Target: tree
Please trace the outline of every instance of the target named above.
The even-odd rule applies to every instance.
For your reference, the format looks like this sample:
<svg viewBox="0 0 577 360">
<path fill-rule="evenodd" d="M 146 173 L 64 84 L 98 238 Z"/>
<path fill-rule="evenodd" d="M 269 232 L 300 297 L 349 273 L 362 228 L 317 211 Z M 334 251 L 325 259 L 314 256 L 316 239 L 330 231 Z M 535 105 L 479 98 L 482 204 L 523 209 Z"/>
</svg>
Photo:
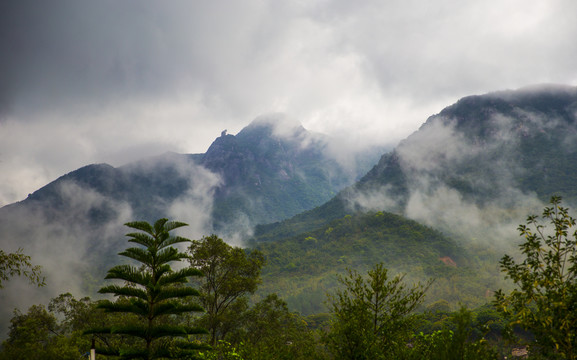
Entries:
<svg viewBox="0 0 577 360">
<path fill-rule="evenodd" d="M 242 325 L 232 336 L 236 344 L 240 344 L 239 352 L 245 359 L 273 360 L 312 359 L 317 358 L 315 340 L 311 331 L 307 328 L 306 323 L 299 315 L 290 312 L 285 301 L 279 298 L 277 294 L 271 294 L 257 303 L 242 316 Z"/>
<path fill-rule="evenodd" d="M 238 319 L 238 314 L 247 309 L 245 295 L 254 293 L 260 281 L 261 270 L 265 263 L 263 254 L 259 250 L 254 250 L 248 253 L 242 248 L 231 246 L 215 235 L 204 237 L 200 240 L 193 240 L 189 248 L 189 259 L 191 267 L 202 271 L 204 276 L 200 281 L 201 300 L 206 312 L 203 324 L 210 332 L 210 344 L 215 345 L 218 340 L 222 340 Z"/>
<path fill-rule="evenodd" d="M 516 284 L 516 289 L 506 296 L 501 289 L 496 293 L 495 304 L 510 320 L 512 324 L 519 324 L 534 335 L 535 340 L 530 349 L 531 353 L 539 353 L 549 358 L 577 359 L 577 234 L 575 230 L 576 220 L 568 214 L 568 209 L 561 206 L 561 197 L 555 196 L 551 198 L 550 205 L 544 208 L 541 218 L 535 215 L 529 216 L 526 224 L 518 227 L 520 234 L 526 240 L 519 246 L 524 259 L 521 263 L 506 254 L 500 261 L 501 270 Z M 548 222 L 552 228 L 547 228 L 542 222 Z"/>
<path fill-rule="evenodd" d="M 23 250 L 19 249 L 14 253 L 7 253 L 0 249 L 0 289 L 3 288 L 3 282 L 14 276 L 24 276 L 29 279 L 30 283 L 40 286 L 45 286 L 45 279 L 41 274 L 41 267 L 37 265 L 32 265 L 30 256 L 23 254 Z"/>
<path fill-rule="evenodd" d="M 96 328 L 109 327 L 134 322 L 134 316 L 109 313 L 97 308 L 97 303 L 86 297 L 77 299 L 68 292 L 50 300 L 47 311 L 45 305 L 32 305 L 25 314 L 16 308 L 12 319 L 8 336 L 0 348 L 0 359 L 19 360 L 40 359 L 77 360 L 89 351 L 92 339 L 82 334 L 87 327 Z M 110 334 L 94 334 L 98 341 L 110 348 L 118 347 L 122 343 L 130 343 L 131 339 L 127 337 L 114 336 Z"/>
<path fill-rule="evenodd" d="M 403 276 L 399 275 L 389 280 L 387 270 L 381 262 L 368 271 L 368 278 L 363 277 L 355 271 L 348 269 L 348 275 L 344 277 L 339 276 L 339 282 L 345 287 L 333 295 L 329 295 L 329 307 L 334 316 L 330 329 L 326 337 L 326 341 L 330 351 L 339 359 L 378 359 L 395 358 L 396 353 L 405 349 L 411 335 L 411 327 L 413 323 L 412 312 L 422 301 L 431 281 L 423 285 L 417 284 L 409 289 L 403 282 Z"/>
<path fill-rule="evenodd" d="M 194 353 L 194 350 L 200 348 L 197 344 L 185 341 L 173 342 L 167 340 L 174 338 L 207 332 L 202 329 L 184 326 L 171 322 L 170 316 L 202 311 L 202 307 L 190 301 L 191 297 L 200 295 L 197 290 L 185 285 L 189 277 L 202 275 L 201 271 L 189 267 L 174 271 L 168 263 L 184 259 L 186 255 L 171 245 L 191 241 L 179 236 L 171 236 L 168 232 L 186 225 L 185 223 L 169 221 L 163 217 L 152 225 L 142 221 L 126 223 L 127 227 L 140 231 L 127 234 L 130 243 L 135 243 L 143 247 L 131 247 L 118 254 L 140 263 L 140 267 L 129 265 L 117 265 L 109 270 L 106 279 L 115 279 L 125 281 L 124 285 L 111 285 L 101 288 L 99 292 L 105 294 L 112 294 L 119 298 L 114 302 L 104 299 L 98 306 L 107 312 L 116 313 L 133 314 L 140 322 L 87 330 L 87 334 L 109 333 L 134 337 L 141 340 L 121 348 L 110 350 L 102 349 L 100 353 L 127 358 L 139 358 L 143 359 L 170 358 Z"/>
<path fill-rule="evenodd" d="M 480 319 L 476 319 L 475 313 L 466 309 L 465 307 L 461 307 L 459 311 L 454 312 L 450 314 L 445 313 L 442 322 L 442 328 L 435 331 L 425 333 L 421 332 L 415 335 L 411 340 L 411 349 L 406 352 L 405 356 L 399 357 L 405 360 L 435 359 L 454 360 L 495 360 L 501 358 L 498 354 L 489 344 L 484 338 L 483 333 L 488 332 L 487 323 L 479 323 Z M 483 327 L 483 332 L 476 336 L 475 333 L 480 331 Z"/>
<path fill-rule="evenodd" d="M 61 352 L 59 357 L 54 352 L 55 344 L 60 336 L 56 317 L 47 311 L 45 307 L 41 305 L 32 305 L 25 314 L 16 309 L 11 322 L 8 338 L 2 345 L 2 350 L 0 353 L 0 359 L 22 360 L 47 359 L 71 359 L 78 358 L 78 353 L 73 354 L 74 358 L 66 351 Z"/>
<path fill-rule="evenodd" d="M 49 304 L 47 311 L 44 305 L 32 305 L 25 314 L 16 308 L 13 317 L 10 321 L 10 329 L 7 340 L 3 343 L 0 352 L 0 359 L 9 359 L 13 360 L 22 359 L 65 359 L 76 360 L 90 349 L 91 343 L 82 333 L 87 325 L 97 326 L 102 322 L 107 323 L 111 320 L 100 310 L 95 309 L 96 304 L 86 297 L 79 300 L 75 299 L 69 292 L 52 299 Z"/>
</svg>

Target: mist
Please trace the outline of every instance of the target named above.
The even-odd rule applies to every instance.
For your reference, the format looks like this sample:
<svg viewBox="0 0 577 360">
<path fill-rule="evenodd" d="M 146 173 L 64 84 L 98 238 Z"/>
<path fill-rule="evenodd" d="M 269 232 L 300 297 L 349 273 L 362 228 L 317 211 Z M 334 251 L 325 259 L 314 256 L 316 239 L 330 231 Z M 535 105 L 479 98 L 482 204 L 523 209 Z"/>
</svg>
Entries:
<svg viewBox="0 0 577 360">
<path fill-rule="evenodd" d="M 560 98 L 575 93 L 575 88 L 540 86 L 520 90 L 516 92 L 502 92 L 486 95 L 489 103 L 491 98 L 509 100 L 512 108 L 507 112 L 477 104 L 462 118 L 452 114 L 456 106 L 467 107 L 467 101 L 474 103 L 475 98 L 463 100 L 463 105 L 454 105 L 429 118 L 421 128 L 398 145 L 393 152 L 398 162 L 380 164 L 381 172 L 396 166 L 406 179 L 406 195 L 399 196 L 398 190 L 389 184 L 359 190 L 352 198 L 350 206 L 370 210 L 386 210 L 398 213 L 451 235 L 464 244 L 482 244 L 503 252 L 515 251 L 520 240 L 517 229 L 518 225 L 525 223 L 527 216 L 540 214 L 549 201 L 548 194 L 539 194 L 523 185 L 522 180 L 537 176 L 541 182 L 548 182 L 548 164 L 542 159 L 528 152 L 526 139 L 532 139 L 533 147 L 551 137 L 552 144 L 546 149 L 558 158 L 575 152 L 575 132 L 572 125 L 577 118 L 577 112 L 568 108 L 568 113 L 560 107 L 551 112 L 521 106 L 524 97 L 551 92 Z M 563 204 L 573 209 L 576 204 L 574 198 L 570 197 Z M 561 195 L 563 188 L 552 190 Z"/>
<path fill-rule="evenodd" d="M 127 199 L 116 198 L 115 192 L 110 193 L 84 184 L 78 179 L 64 178 L 43 191 L 44 200 L 35 200 L 2 208 L 0 230 L 3 251 L 13 252 L 20 248 L 31 257 L 31 263 L 42 266 L 42 275 L 46 277 L 46 286 L 37 288 L 31 285 L 24 278 L 12 278 L 0 292 L 2 304 L 0 328 L 2 336 L 6 335 L 9 320 L 15 307 L 26 313 L 29 306 L 36 304 L 47 304 L 49 300 L 63 293 L 69 292 L 76 296 L 90 296 L 96 299 L 100 297 L 96 292 L 105 282 L 104 277 L 108 268 L 130 261 L 116 254 L 130 246 L 124 235 L 130 230 L 124 223 L 143 220 L 153 222 L 160 216 L 186 223 L 190 225 L 179 230 L 179 235 L 198 240 L 211 229 L 212 190 L 221 182 L 218 176 L 176 154 L 167 154 L 163 156 L 146 159 L 122 168 L 110 170 L 132 180 L 144 175 L 152 180 L 155 173 L 167 173 L 167 168 L 188 185 L 183 194 L 170 201 L 157 196 L 145 197 L 147 207 L 155 218 L 135 218 L 135 211 L 142 212 L 141 208 L 135 209 Z M 117 177 L 112 176 L 101 179 L 110 182 L 119 181 Z M 49 201 L 46 205 L 35 201 Z M 34 194 L 30 197 L 36 199 L 39 195 Z"/>
</svg>

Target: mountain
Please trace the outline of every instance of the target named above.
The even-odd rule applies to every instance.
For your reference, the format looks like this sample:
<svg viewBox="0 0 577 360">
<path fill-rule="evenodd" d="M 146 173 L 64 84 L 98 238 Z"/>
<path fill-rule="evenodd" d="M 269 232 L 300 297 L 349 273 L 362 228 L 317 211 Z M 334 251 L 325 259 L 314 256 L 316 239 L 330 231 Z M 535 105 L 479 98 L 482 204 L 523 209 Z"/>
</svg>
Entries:
<svg viewBox="0 0 577 360">
<path fill-rule="evenodd" d="M 524 194 L 534 194 L 542 200 L 559 193 L 572 201 L 577 198 L 577 189 L 574 185 L 577 167 L 577 88 L 561 86 L 538 86 L 525 88 L 515 91 L 504 91 L 464 98 L 433 116 L 416 132 L 400 144 L 394 152 L 383 157 L 375 168 L 361 180 L 358 189 L 370 189 L 376 186 L 391 186 L 387 194 L 400 200 L 406 206 L 410 196 L 417 189 L 433 192 L 444 186 L 460 193 L 465 198 L 479 204 L 490 202 L 505 197 L 509 202 L 512 188 Z"/>
<path fill-rule="evenodd" d="M 63 176 L 31 194 L 23 201 L 0 208 L 0 223 L 14 213 L 42 213 L 42 217 L 51 222 L 66 221 L 85 222 L 88 226 L 99 227 L 129 211 L 132 218 L 152 221 L 163 216 L 177 216 L 180 211 L 186 217 L 202 217 L 203 231 L 231 231 L 236 226 L 250 227 L 255 224 L 281 220 L 322 204 L 366 172 L 376 161 L 383 149 L 375 148 L 349 155 L 356 158 L 353 165 L 345 165 L 329 153 L 330 137 L 308 132 L 300 124 L 269 116 L 257 119 L 235 136 L 223 132 L 204 154 L 184 154 L 168 153 L 115 168 L 106 164 L 88 165 Z"/>
<path fill-rule="evenodd" d="M 466 237 L 502 238 L 504 229 L 520 223 L 529 212 L 539 209 L 553 194 L 562 195 L 568 205 L 577 204 L 577 87 L 542 85 L 466 97 L 427 119 L 420 129 L 401 142 L 394 150 L 383 155 L 377 164 L 355 184 L 342 191 L 334 198 L 317 208 L 285 221 L 258 227 L 255 236 L 256 241 L 267 241 L 294 235 L 294 228 L 303 231 L 310 230 L 326 222 L 360 210 L 385 210 L 394 212 L 450 233 Z"/>
<path fill-rule="evenodd" d="M 561 86 L 537 86 L 511 91 L 503 91 L 464 98 L 429 118 L 420 129 L 403 141 L 391 152 L 383 155 L 377 164 L 358 182 L 342 191 L 327 203 L 286 220 L 257 227 L 251 246 L 265 252 L 270 264 L 264 270 L 261 292 L 276 291 L 289 302 L 292 308 L 308 314 L 324 310 L 325 293 L 335 290 L 337 274 L 343 274 L 347 267 L 362 273 L 376 263 L 383 261 L 392 274 L 405 273 L 409 282 L 434 278 L 435 282 L 426 295 L 428 303 L 444 299 L 456 307 L 461 303 L 475 307 L 489 300 L 493 290 L 508 286 L 498 268 L 498 262 L 504 253 L 516 254 L 518 238 L 516 227 L 530 214 L 538 214 L 552 195 L 563 195 L 565 204 L 574 208 L 577 198 L 577 88 Z"/>
<path fill-rule="evenodd" d="M 376 149 L 356 154 L 354 166 L 346 167 L 327 154 L 330 139 L 320 134 L 310 133 L 297 123 L 285 123 L 279 126 L 269 118 L 258 118 L 235 136 L 223 133 L 200 159 L 198 163 L 219 176 L 222 182 L 215 189 L 213 218 L 217 229 L 230 228 L 230 223 L 237 225 L 248 220 L 250 224 L 265 223 L 287 218 L 324 203 L 342 189 L 364 174 L 378 160 Z"/>
<path fill-rule="evenodd" d="M 374 147 L 363 152 L 344 151 L 341 158 L 336 157 L 334 139 L 307 131 L 300 124 L 275 116 L 259 117 L 236 135 L 222 133 L 204 154 L 184 154 L 168 153 L 116 167 L 105 164 L 88 165 L 64 175 L 29 195 L 25 200 L 0 208 L 0 241 L 4 251 L 15 251 L 20 247 L 38 264 L 42 265 L 48 284 L 47 288 L 33 289 L 19 281 L 9 282 L 0 294 L 0 300 L 6 305 L 0 317 L 8 319 L 13 306 L 27 306 L 68 291 L 77 294 L 94 294 L 100 285 L 107 269 L 119 260 L 117 253 L 126 247 L 124 223 L 135 220 L 153 221 L 163 216 L 189 223 L 184 236 L 195 239 L 215 231 L 232 243 L 249 233 L 255 223 L 277 221 L 320 205 L 362 176 L 377 161 L 383 150 Z"/>
</svg>

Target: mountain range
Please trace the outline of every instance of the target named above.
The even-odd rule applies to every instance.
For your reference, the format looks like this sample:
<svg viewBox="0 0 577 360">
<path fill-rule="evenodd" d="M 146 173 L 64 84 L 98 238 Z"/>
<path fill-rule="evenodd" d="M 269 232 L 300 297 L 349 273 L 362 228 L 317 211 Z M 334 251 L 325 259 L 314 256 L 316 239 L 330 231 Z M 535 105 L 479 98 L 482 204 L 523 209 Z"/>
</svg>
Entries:
<svg viewBox="0 0 577 360">
<path fill-rule="evenodd" d="M 323 294 L 336 286 L 335 275 L 348 267 L 363 270 L 380 260 L 416 281 L 430 277 L 438 278 L 430 300 L 444 299 L 453 302 L 478 303 L 498 285 L 497 259 L 505 251 L 512 251 L 517 240 L 515 228 L 528 214 L 538 212 L 552 194 L 562 195 L 569 206 L 577 203 L 577 87 L 544 85 L 466 97 L 427 119 L 423 126 L 388 152 L 384 147 L 336 155 L 329 137 L 308 132 L 299 124 L 274 116 L 258 118 L 236 135 L 222 133 L 204 154 L 181 154 L 169 153 L 116 168 L 105 164 L 90 165 L 71 172 L 33 193 L 26 200 L 0 208 L 0 236 L 3 246 L 21 247 L 45 268 L 50 288 L 88 294 L 100 284 L 102 272 L 116 259 L 115 253 L 125 247 L 122 223 L 137 219 L 152 220 L 164 216 L 191 223 L 188 236 L 194 238 L 216 231 L 230 242 L 258 248 L 269 258 L 261 291 L 281 293 L 293 308 L 308 313 L 322 311 Z M 29 289 L 16 283 L 0 294 L 7 303 L 16 303 Z"/>
<path fill-rule="evenodd" d="M 307 131 L 299 123 L 275 114 L 256 119 L 236 135 L 221 133 L 204 154 L 187 154 L 167 153 L 117 167 L 106 164 L 91 164 L 66 174 L 29 195 L 26 199 L 0 208 L 0 238 L 3 250 L 14 251 L 20 247 L 43 267 L 51 287 L 39 290 L 31 289 L 17 282 L 10 282 L 7 289 L 0 293 L 0 298 L 8 304 L 18 303 L 24 293 L 33 292 L 32 297 L 49 297 L 67 291 L 75 293 L 92 293 L 100 284 L 106 270 L 118 260 L 116 254 L 126 247 L 124 223 L 135 220 L 154 221 L 162 216 L 189 223 L 186 236 L 193 239 L 216 232 L 228 241 L 238 244 L 251 233 L 255 224 L 281 220 L 322 204 L 366 173 L 384 151 L 380 146 L 356 151 L 341 151 L 344 147 L 327 136 Z M 41 296 L 38 291 L 48 293 Z"/>
<path fill-rule="evenodd" d="M 427 119 L 420 129 L 401 142 L 393 151 L 384 154 L 373 168 L 355 184 L 342 190 L 336 197 L 319 207 L 284 221 L 257 227 L 255 240 L 277 239 L 316 227 L 320 224 L 362 210 L 378 211 L 383 210 L 394 212 L 450 233 L 467 236 L 472 227 L 483 232 L 484 237 L 501 237 L 499 225 L 509 220 L 519 221 L 518 214 L 537 209 L 553 195 L 561 195 L 567 204 L 575 205 L 577 198 L 577 88 L 558 85 L 542 85 L 466 97 Z"/>
</svg>

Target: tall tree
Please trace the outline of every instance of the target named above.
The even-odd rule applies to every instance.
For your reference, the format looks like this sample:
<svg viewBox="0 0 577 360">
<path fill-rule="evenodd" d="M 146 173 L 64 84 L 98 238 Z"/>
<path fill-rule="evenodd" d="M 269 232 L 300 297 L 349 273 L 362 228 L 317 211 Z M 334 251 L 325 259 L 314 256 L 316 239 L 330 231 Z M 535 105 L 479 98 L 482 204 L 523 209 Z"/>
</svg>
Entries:
<svg viewBox="0 0 577 360">
<path fill-rule="evenodd" d="M 576 220 L 569 215 L 568 208 L 561 207 L 561 198 L 556 196 L 551 198 L 550 205 L 545 208 L 540 219 L 537 215 L 529 216 L 525 225 L 520 225 L 518 229 L 526 241 L 520 245 L 521 253 L 525 258 L 519 263 L 507 254 L 500 261 L 502 271 L 518 286 L 508 296 L 500 289 L 496 294 L 495 305 L 508 316 L 512 323 L 520 325 L 534 334 L 535 340 L 531 347 L 531 353 L 540 353 L 548 358 L 577 359 L 577 241 Z M 547 222 L 552 226 L 548 229 L 542 222 Z"/>
<path fill-rule="evenodd" d="M 41 274 L 41 269 L 39 265 L 32 265 L 30 256 L 24 254 L 21 248 L 13 253 L 7 253 L 3 250 L 0 249 L 0 289 L 3 288 L 3 282 L 14 276 L 23 276 L 29 279 L 30 283 L 40 286 L 45 285 L 45 279 Z"/>
<path fill-rule="evenodd" d="M 87 330 L 86 334 L 97 333 L 108 333 L 131 336 L 142 340 L 112 351 L 100 350 L 105 355 L 112 355 L 127 359 L 139 358 L 143 359 L 170 358 L 194 352 L 199 346 L 194 343 L 183 341 L 168 341 L 173 338 L 207 332 L 202 329 L 184 326 L 169 322 L 171 315 L 178 315 L 193 312 L 203 311 L 202 307 L 190 301 L 191 297 L 199 296 L 199 292 L 195 289 L 185 285 L 190 277 L 203 275 L 198 269 L 187 267 L 174 271 L 168 263 L 182 260 L 187 256 L 171 245 L 191 241 L 183 237 L 169 235 L 170 231 L 188 225 L 181 222 L 170 221 L 164 218 L 156 221 L 153 225 L 142 221 L 126 223 L 127 227 L 140 231 L 127 234 L 130 242 L 142 246 L 129 248 L 119 254 L 140 263 L 139 267 L 131 265 L 117 265 L 109 270 L 106 279 L 115 279 L 123 281 L 125 285 L 110 285 L 98 290 L 104 294 L 112 294 L 119 298 L 114 302 L 107 300 L 102 301 L 98 306 L 108 312 L 134 314 L 140 322 L 107 328 Z"/>
<path fill-rule="evenodd" d="M 204 236 L 201 240 L 193 240 L 189 248 L 190 255 L 189 260 L 192 268 L 199 269 L 204 273 L 204 277 L 200 280 L 201 299 L 206 312 L 203 324 L 208 328 L 210 335 L 210 342 L 212 346 L 222 339 L 230 329 L 232 324 L 238 317 L 238 313 L 246 309 L 246 300 L 243 296 L 255 292 L 260 281 L 261 270 L 265 263 L 263 254 L 259 250 L 254 250 L 248 253 L 242 248 L 230 246 L 216 235 Z"/>
<path fill-rule="evenodd" d="M 367 279 L 349 268 L 347 277 L 338 277 L 344 288 L 329 296 L 329 307 L 334 316 L 334 320 L 326 337 L 327 344 L 332 353 L 339 359 L 395 359 L 397 350 L 402 352 L 410 338 L 413 321 L 412 312 L 422 301 L 431 281 L 423 285 L 417 284 L 409 289 L 403 282 L 403 276 L 398 275 L 390 280 L 388 276 L 388 271 L 381 262 L 369 270 Z"/>
</svg>

